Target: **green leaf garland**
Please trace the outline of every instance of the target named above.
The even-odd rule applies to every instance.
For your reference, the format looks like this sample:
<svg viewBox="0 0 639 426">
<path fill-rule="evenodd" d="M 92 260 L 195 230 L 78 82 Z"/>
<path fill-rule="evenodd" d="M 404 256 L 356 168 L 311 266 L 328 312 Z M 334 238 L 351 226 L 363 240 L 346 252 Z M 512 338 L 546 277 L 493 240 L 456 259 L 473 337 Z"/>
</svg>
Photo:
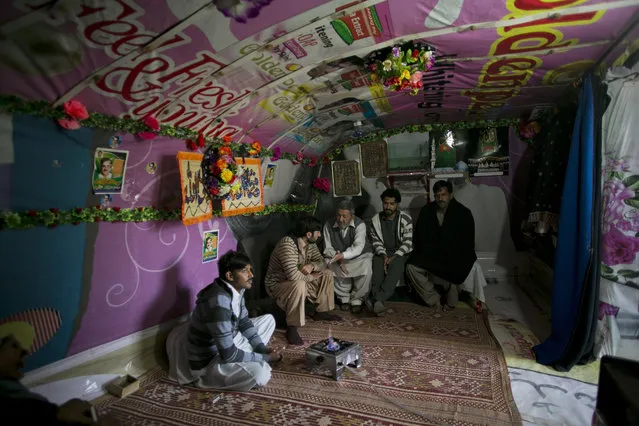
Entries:
<svg viewBox="0 0 639 426">
<path fill-rule="evenodd" d="M 61 225 L 78 225 L 82 223 L 109 222 L 113 223 L 126 222 L 141 222 L 177 220 L 181 219 L 181 208 L 176 209 L 148 207 L 126 208 L 112 207 L 108 208 L 92 207 L 78 208 L 63 210 L 53 208 L 46 210 L 31 210 L 19 212 L 0 212 L 0 229 L 25 229 L 43 226 L 54 228 Z M 249 214 L 244 216 L 260 216 L 281 213 L 312 213 L 316 205 L 284 204 L 272 204 L 265 207 L 262 211 Z M 218 210 L 213 210 L 213 217 L 222 217 L 222 212 Z"/>
<path fill-rule="evenodd" d="M 501 119 L 499 120 L 463 121 L 451 123 L 439 123 L 415 125 L 408 125 L 391 129 L 377 131 L 358 138 L 352 139 L 324 155 L 324 159 L 332 160 L 338 156 L 345 147 L 374 141 L 403 133 L 411 133 L 441 130 L 454 130 L 491 127 L 498 127 L 510 125 L 516 126 L 520 119 Z M 55 107 L 46 101 L 28 101 L 13 95 L 0 95 L 0 112 L 37 116 L 43 118 L 56 120 L 67 117 L 62 107 Z M 95 128 L 115 132 L 124 132 L 133 134 L 151 131 L 141 120 L 109 116 L 98 113 L 91 113 L 89 118 L 78 122 L 84 127 Z M 199 135 L 196 131 L 182 127 L 176 127 L 162 124 L 156 134 L 182 140 L 196 140 Z M 299 161 L 297 154 L 287 153 L 281 153 L 280 158 L 308 165 L 315 165 L 315 159 L 306 157 Z M 246 151 L 249 144 L 233 142 L 229 146 L 234 153 Z M 221 138 L 206 138 L 207 145 L 212 145 L 216 147 L 226 146 Z M 274 150 L 262 147 L 259 157 L 266 158 L 273 157 Z"/>
<path fill-rule="evenodd" d="M 46 101 L 28 101 L 12 95 L 0 95 L 0 112 L 36 116 L 47 119 L 60 119 L 68 117 L 62 107 L 54 107 Z M 153 131 L 140 120 L 110 116 L 93 112 L 87 119 L 78 121 L 82 127 L 95 128 L 115 132 L 124 132 L 134 134 Z M 182 127 L 176 127 L 160 123 L 160 129 L 155 134 L 183 140 L 196 140 L 200 134 L 196 131 Z M 246 144 L 233 142 L 229 145 L 225 145 L 222 139 L 208 137 L 206 141 L 207 145 L 212 145 L 216 147 L 229 146 L 234 153 L 247 151 L 250 147 L 250 143 Z M 281 153 L 280 158 L 296 161 L 306 164 L 313 163 L 313 159 L 306 157 L 299 161 L 296 154 L 286 153 Z M 268 158 L 273 157 L 274 150 L 262 147 L 258 157 Z"/>
</svg>

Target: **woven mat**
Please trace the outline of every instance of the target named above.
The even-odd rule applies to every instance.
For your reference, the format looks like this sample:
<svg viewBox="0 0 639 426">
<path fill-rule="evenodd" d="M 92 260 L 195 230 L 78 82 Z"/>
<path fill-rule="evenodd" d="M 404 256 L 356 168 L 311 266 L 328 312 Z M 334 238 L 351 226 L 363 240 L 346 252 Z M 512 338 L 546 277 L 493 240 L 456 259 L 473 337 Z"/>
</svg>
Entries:
<svg viewBox="0 0 639 426">
<path fill-rule="evenodd" d="M 444 425 L 502 425 L 521 424 L 521 419 L 512 397 L 504 355 L 489 329 L 486 314 L 476 314 L 471 308 L 439 313 L 410 303 L 392 302 L 387 316 L 380 318 L 346 314 L 344 323 L 310 322 L 300 331 L 306 342 L 312 343 L 328 337 L 329 328 L 335 337 L 360 343 L 362 350 L 363 366 L 354 372 L 347 371 L 339 382 L 306 372 L 304 368 L 304 347 L 286 347 L 285 361 L 275 367 L 271 381 L 265 387 L 244 393 L 230 392 L 220 394 L 178 385 L 168 379 L 162 370 L 154 370 L 143 378 L 140 391 L 124 399 L 106 398 L 97 405 L 102 412 L 108 412 L 126 425 L 258 425 L 275 424 L 298 425 L 406 425 L 421 424 Z M 283 333 L 277 331 L 271 344 L 282 348 L 285 344 Z"/>
</svg>

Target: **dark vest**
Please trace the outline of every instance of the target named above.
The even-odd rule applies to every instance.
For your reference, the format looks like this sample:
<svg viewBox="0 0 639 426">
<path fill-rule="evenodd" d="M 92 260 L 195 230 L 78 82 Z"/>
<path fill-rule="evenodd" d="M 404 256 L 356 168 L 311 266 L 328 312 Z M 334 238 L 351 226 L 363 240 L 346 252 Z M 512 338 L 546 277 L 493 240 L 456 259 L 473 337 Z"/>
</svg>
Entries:
<svg viewBox="0 0 639 426">
<path fill-rule="evenodd" d="M 330 225 L 330 240 L 334 249 L 338 251 L 342 252 L 352 245 L 355 239 L 356 228 L 364 222 L 360 219 L 355 216 L 353 226 L 348 227 L 345 237 L 342 237 L 342 233 L 340 228 L 335 226 Z M 362 254 L 372 252 L 372 250 L 368 241 L 368 238 L 366 238 L 366 242 L 364 250 L 363 249 Z"/>
</svg>

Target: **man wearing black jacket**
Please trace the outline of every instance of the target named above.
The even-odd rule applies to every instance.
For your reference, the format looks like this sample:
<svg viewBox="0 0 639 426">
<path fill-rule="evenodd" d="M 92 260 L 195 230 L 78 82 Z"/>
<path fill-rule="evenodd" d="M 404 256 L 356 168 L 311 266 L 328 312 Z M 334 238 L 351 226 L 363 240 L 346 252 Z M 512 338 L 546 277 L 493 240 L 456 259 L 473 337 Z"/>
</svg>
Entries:
<svg viewBox="0 0 639 426">
<path fill-rule="evenodd" d="M 22 374 L 20 370 L 23 366 L 27 352 L 12 334 L 0 335 L 0 410 L 3 420 L 2 424 L 13 425 L 25 425 L 29 424 L 53 426 L 72 425 L 107 425 L 112 426 L 117 425 L 114 421 L 105 417 L 97 421 L 92 416 L 91 403 L 77 399 L 73 399 L 60 406 L 50 402 L 43 397 L 28 390 L 20 381 Z"/>
<path fill-rule="evenodd" d="M 445 294 L 446 301 L 443 309 L 453 309 L 457 302 L 459 286 L 466 280 L 476 260 L 474 219 L 470 210 L 462 204 L 452 198 L 452 183 L 441 180 L 434 184 L 435 203 L 428 204 L 422 208 L 416 223 L 413 240 L 414 247 L 411 255 L 407 262 L 406 272 L 410 283 L 420 297 L 429 307 L 441 308 L 440 296 L 435 286 L 441 287 Z"/>
</svg>

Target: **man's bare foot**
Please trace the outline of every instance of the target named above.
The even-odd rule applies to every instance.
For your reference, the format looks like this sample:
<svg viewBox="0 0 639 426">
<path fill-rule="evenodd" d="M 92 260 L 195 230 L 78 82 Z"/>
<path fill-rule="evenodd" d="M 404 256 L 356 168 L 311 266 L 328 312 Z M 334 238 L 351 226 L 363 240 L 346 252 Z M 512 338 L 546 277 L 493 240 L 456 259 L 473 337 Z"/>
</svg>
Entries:
<svg viewBox="0 0 639 426">
<path fill-rule="evenodd" d="M 449 306 L 451 305 L 444 304 L 442 308 L 443 311 L 445 312 L 454 310 L 456 308 L 453 306 Z"/>
<path fill-rule="evenodd" d="M 313 320 L 318 321 L 334 321 L 343 322 L 343 318 L 340 316 L 332 314 L 330 314 L 327 312 L 315 312 L 315 313 L 312 317 Z"/>
<path fill-rule="evenodd" d="M 287 327 L 286 336 L 287 340 L 291 345 L 295 345 L 297 346 L 305 344 L 302 338 L 299 334 L 297 330 L 297 327 L 293 326 L 289 326 Z"/>
</svg>

